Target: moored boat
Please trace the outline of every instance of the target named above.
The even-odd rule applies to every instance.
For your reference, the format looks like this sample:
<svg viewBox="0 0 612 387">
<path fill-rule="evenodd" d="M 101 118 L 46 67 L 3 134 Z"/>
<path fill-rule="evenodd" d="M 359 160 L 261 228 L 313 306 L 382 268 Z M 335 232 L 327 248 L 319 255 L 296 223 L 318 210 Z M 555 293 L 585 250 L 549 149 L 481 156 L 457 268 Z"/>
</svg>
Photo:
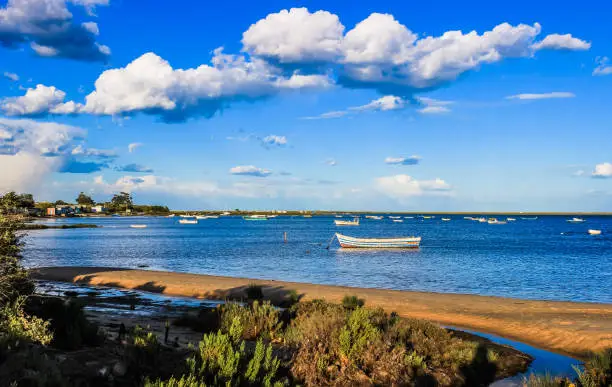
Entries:
<svg viewBox="0 0 612 387">
<path fill-rule="evenodd" d="M 441 218 L 442 221 L 449 221 L 452 219 L 450 218 Z"/>
<path fill-rule="evenodd" d="M 508 222 L 504 221 L 501 221 L 496 218 L 489 218 L 487 221 L 488 224 L 505 224 Z"/>
<path fill-rule="evenodd" d="M 395 223 L 403 223 L 403 220 L 401 219 L 393 219 L 392 221 Z"/>
<path fill-rule="evenodd" d="M 588 232 L 591 235 L 599 235 L 603 232 L 601 230 L 593 229 L 589 229 Z"/>
<path fill-rule="evenodd" d="M 147 228 L 147 225 L 145 224 L 134 224 L 130 225 L 130 228 L 136 228 L 138 229 Z"/>
<path fill-rule="evenodd" d="M 421 241 L 421 237 L 413 237 L 385 238 L 357 238 L 335 233 L 336 236 L 342 248 L 418 248 Z"/>
<path fill-rule="evenodd" d="M 359 218 L 353 218 L 355 219 L 351 221 L 347 220 L 334 220 L 335 225 L 338 226 L 359 226 Z"/>
<path fill-rule="evenodd" d="M 516 218 L 508 217 L 507 217 L 506 221 L 510 222 L 515 221 L 516 221 Z"/>
<path fill-rule="evenodd" d="M 196 219 L 180 219 L 179 222 L 179 224 L 198 224 L 198 220 Z"/>
<path fill-rule="evenodd" d="M 573 217 L 573 218 L 567 220 L 567 222 L 574 223 L 581 223 L 586 222 L 586 220 L 582 218 L 577 217 Z"/>
<path fill-rule="evenodd" d="M 220 217 L 217 215 L 198 215 L 194 218 L 199 219 L 217 219 Z"/>
<path fill-rule="evenodd" d="M 246 215 L 248 216 L 243 216 L 243 219 L 249 221 L 264 221 L 268 220 L 268 217 L 265 215 Z"/>
</svg>

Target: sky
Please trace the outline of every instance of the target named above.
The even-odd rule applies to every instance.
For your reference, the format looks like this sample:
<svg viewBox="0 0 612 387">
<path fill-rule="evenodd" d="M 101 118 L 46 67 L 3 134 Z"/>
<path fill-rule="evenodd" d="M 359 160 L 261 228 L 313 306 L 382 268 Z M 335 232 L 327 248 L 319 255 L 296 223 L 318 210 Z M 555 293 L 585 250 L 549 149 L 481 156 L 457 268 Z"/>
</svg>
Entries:
<svg viewBox="0 0 612 387">
<path fill-rule="evenodd" d="M 612 60 L 612 29 L 609 25 L 612 3 L 560 7 L 558 2 L 518 1 L 491 6 L 491 2 L 398 2 L 324 1 L 208 2 L 186 0 L 151 2 L 116 0 L 0 0 L 0 191 L 32 192 L 38 200 L 74 200 L 81 190 L 102 203 L 119 191 L 131 192 L 138 203 L 164 204 L 174 209 L 301 209 L 393 211 L 612 211 Z"/>
</svg>

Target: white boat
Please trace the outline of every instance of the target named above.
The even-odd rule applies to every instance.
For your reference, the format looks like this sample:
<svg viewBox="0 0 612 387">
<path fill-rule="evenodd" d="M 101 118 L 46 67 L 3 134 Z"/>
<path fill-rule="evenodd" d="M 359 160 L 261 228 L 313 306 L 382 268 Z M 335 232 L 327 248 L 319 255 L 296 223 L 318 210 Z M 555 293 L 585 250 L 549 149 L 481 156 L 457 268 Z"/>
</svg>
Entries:
<svg viewBox="0 0 612 387">
<path fill-rule="evenodd" d="M 347 220 L 334 220 L 335 225 L 338 226 L 359 226 L 359 218 L 353 218 L 355 219 L 351 221 Z"/>
<path fill-rule="evenodd" d="M 177 216 L 174 214 L 170 214 L 166 216 L 169 218 L 171 218 Z"/>
<path fill-rule="evenodd" d="M 536 220 L 539 218 L 536 216 L 532 217 L 521 217 L 522 220 Z"/>
<path fill-rule="evenodd" d="M 390 219 L 399 219 L 402 217 L 400 216 L 389 216 Z"/>
<path fill-rule="evenodd" d="M 450 218 L 443 218 L 440 220 L 445 221 L 449 221 L 452 219 Z"/>
<path fill-rule="evenodd" d="M 401 219 L 393 219 L 392 221 L 395 223 L 403 223 L 403 220 Z"/>
<path fill-rule="evenodd" d="M 509 217 L 505 220 L 508 222 L 516 221 L 516 218 Z"/>
<path fill-rule="evenodd" d="M 339 242 L 342 248 L 418 248 L 421 241 L 421 237 L 416 237 L 412 236 L 410 237 L 388 238 L 358 238 L 347 236 L 337 233 L 335 235 Z"/>
<path fill-rule="evenodd" d="M 207 219 L 217 219 L 220 217 L 217 215 L 198 215 L 194 218 L 198 219 L 202 219 L 200 220 Z"/>
<path fill-rule="evenodd" d="M 243 216 L 244 221 L 245 220 L 252 221 L 264 221 L 268 220 L 268 217 L 265 215 L 260 215 L 254 214 L 256 215 L 251 215 Z"/>
<path fill-rule="evenodd" d="M 136 228 L 138 229 L 147 228 L 147 225 L 145 224 L 134 224 L 130 225 L 130 228 Z"/>
<path fill-rule="evenodd" d="M 198 220 L 196 219 L 180 219 L 179 222 L 179 224 L 198 224 Z"/>
<path fill-rule="evenodd" d="M 194 215 L 186 214 L 180 214 L 182 215 L 178 215 L 182 218 L 192 218 L 196 217 Z"/>
<path fill-rule="evenodd" d="M 577 217 L 573 217 L 573 218 L 567 220 L 567 222 L 574 223 L 581 223 L 586 222 L 586 220 L 582 218 Z"/>
<path fill-rule="evenodd" d="M 405 216 L 404 219 L 414 219 L 414 216 Z"/>
<path fill-rule="evenodd" d="M 481 218 L 476 218 L 475 220 L 481 223 L 487 223 L 487 219 L 483 217 L 479 217 Z"/>
<path fill-rule="evenodd" d="M 488 224 L 505 224 L 508 222 L 504 221 L 501 221 L 496 218 L 489 218 L 487 221 Z"/>
<path fill-rule="evenodd" d="M 603 232 L 601 230 L 593 229 L 589 229 L 588 232 L 591 235 L 599 235 Z"/>
<path fill-rule="evenodd" d="M 312 218 L 312 215 L 303 215 L 304 218 Z"/>
<path fill-rule="evenodd" d="M 365 218 L 368 219 L 375 220 L 379 220 L 383 219 L 383 216 L 366 215 Z"/>
</svg>

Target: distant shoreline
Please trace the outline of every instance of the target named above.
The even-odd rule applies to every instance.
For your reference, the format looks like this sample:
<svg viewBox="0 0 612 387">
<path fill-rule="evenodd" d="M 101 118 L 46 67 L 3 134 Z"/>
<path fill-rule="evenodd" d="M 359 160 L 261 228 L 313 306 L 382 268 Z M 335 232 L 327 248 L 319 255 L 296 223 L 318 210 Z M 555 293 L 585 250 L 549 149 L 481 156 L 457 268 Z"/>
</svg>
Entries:
<svg viewBox="0 0 612 387">
<path fill-rule="evenodd" d="M 583 359 L 591 352 L 612 346 L 612 304 L 526 300 L 498 297 L 361 288 L 242 278 L 158 271 L 136 270 L 124 268 L 78 267 L 48 267 L 31 269 L 32 277 L 42 280 L 84 283 L 91 285 L 108 286 L 141 290 L 179 296 L 213 299 L 244 298 L 244 290 L 250 283 L 262 286 L 265 297 L 272 300 L 284 297 L 289 290 L 295 290 L 306 300 L 320 297 L 332 302 L 340 302 L 345 295 L 355 295 L 366 300 L 366 306 L 383 308 L 388 312 L 395 312 L 402 316 L 429 320 L 448 326 L 453 326 L 492 334 L 523 342 L 537 347 Z"/>
</svg>

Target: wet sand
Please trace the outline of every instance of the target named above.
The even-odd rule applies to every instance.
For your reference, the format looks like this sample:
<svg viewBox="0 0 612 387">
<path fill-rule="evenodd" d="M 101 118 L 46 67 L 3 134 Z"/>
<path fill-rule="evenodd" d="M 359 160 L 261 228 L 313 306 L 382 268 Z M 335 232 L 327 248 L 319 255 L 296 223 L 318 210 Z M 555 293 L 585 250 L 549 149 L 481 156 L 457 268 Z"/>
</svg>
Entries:
<svg viewBox="0 0 612 387">
<path fill-rule="evenodd" d="M 32 269 L 34 279 L 86 283 L 91 285 L 120 287 L 173 295 L 212 299 L 244 299 L 244 290 L 250 283 L 263 286 L 264 297 L 278 302 L 287 296 L 287 291 L 294 290 L 305 300 L 320 298 L 333 302 L 340 302 L 345 295 L 355 295 L 366 300 L 366 306 L 383 308 L 388 312 L 395 312 L 402 316 L 429 320 L 444 325 L 490 333 L 581 359 L 586 357 L 589 352 L 612 346 L 612 304 L 583 303 L 548 301 L 536 301 L 497 297 L 359 288 L 267 280 L 262 280 L 181 273 L 111 268 L 77 267 L 51 267 Z"/>
</svg>

